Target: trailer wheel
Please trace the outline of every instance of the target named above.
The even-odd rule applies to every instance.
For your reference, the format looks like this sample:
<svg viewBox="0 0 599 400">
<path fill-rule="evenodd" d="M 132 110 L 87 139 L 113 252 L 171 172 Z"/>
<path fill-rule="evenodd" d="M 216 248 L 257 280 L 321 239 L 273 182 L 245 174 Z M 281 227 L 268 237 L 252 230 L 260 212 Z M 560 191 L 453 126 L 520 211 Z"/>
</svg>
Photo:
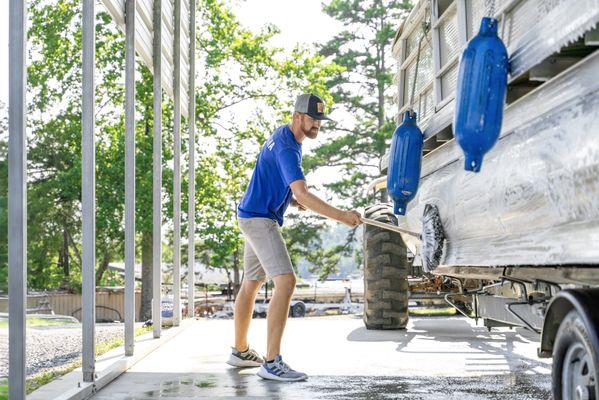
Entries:
<svg viewBox="0 0 599 400">
<path fill-rule="evenodd" d="M 363 231 L 364 259 L 364 309 L 363 320 L 367 329 L 405 329 L 408 322 L 408 274 L 411 267 L 408 261 L 406 246 L 399 233 L 369 225 L 364 225 Z M 390 204 L 378 204 L 368 207 L 365 211 L 365 216 L 378 221 L 397 225 L 397 219 Z"/>
<path fill-rule="evenodd" d="M 599 362 L 596 349 L 593 348 L 589 332 L 578 311 L 572 309 L 561 323 L 557 333 L 554 348 L 552 377 L 553 385 L 553 396 L 555 400 L 586 399 L 599 399 Z"/>
<path fill-rule="evenodd" d="M 306 314 L 306 307 L 304 303 L 303 302 L 299 302 L 291 306 L 289 315 L 294 318 L 300 318 L 305 316 Z"/>
</svg>

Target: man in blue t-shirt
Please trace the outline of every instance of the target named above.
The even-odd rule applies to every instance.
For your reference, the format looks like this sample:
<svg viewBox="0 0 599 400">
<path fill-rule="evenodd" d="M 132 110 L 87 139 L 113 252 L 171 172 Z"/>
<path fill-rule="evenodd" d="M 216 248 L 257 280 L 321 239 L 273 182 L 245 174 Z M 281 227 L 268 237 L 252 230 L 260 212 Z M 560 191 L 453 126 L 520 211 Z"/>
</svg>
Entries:
<svg viewBox="0 0 599 400">
<path fill-rule="evenodd" d="M 298 381 L 307 379 L 306 374 L 293 370 L 283 361 L 280 353 L 281 341 L 289 310 L 290 301 L 295 289 L 296 279 L 288 252 L 279 228 L 283 223 L 285 211 L 291 203 L 301 210 L 308 209 L 354 228 L 362 222 L 359 212 L 341 210 L 320 199 L 309 190 L 301 167 L 302 155 L 302 142 L 307 138 L 316 140 L 322 120 L 329 120 L 324 111 L 325 104 L 321 98 L 312 94 L 302 94 L 297 98 L 291 124 L 278 127 L 261 149 L 248 187 L 238 208 L 238 225 L 245 238 L 244 259 L 244 278 L 235 303 L 235 345 L 227 362 L 236 367 L 259 366 L 258 377 L 281 381 Z M 257 293 L 267 277 L 273 280 L 276 289 L 268 307 L 268 326 L 266 359 L 261 358 L 257 352 L 249 347 L 247 336 Z"/>
</svg>

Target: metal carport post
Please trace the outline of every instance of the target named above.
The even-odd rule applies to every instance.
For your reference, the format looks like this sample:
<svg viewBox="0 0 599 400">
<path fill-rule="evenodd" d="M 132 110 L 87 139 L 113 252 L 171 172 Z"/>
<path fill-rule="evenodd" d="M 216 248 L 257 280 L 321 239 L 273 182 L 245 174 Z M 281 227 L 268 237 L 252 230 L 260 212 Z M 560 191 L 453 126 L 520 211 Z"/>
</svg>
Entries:
<svg viewBox="0 0 599 400">
<path fill-rule="evenodd" d="M 27 279 L 27 215 L 26 184 L 26 129 L 25 106 L 26 76 L 25 62 L 26 58 L 26 0 L 10 0 L 9 7 L 9 83 L 9 138 L 8 165 L 9 171 L 8 194 L 8 222 L 9 226 L 8 245 L 9 287 L 9 399 L 25 399 L 26 359 L 26 311 Z"/>
<path fill-rule="evenodd" d="M 188 112 L 189 134 L 189 142 L 188 149 L 189 153 L 188 190 L 188 290 L 188 317 L 193 319 L 195 311 L 195 241 L 195 51 L 196 47 L 195 12 L 196 7 L 195 0 L 190 0 L 190 15 L 189 36 L 190 40 L 189 57 L 189 101 Z"/>
<path fill-rule="evenodd" d="M 95 239 L 95 142 L 94 130 L 95 126 L 94 109 L 95 86 L 94 80 L 95 44 L 95 0 L 83 0 L 82 43 L 83 58 L 82 65 L 82 315 L 82 369 L 84 382 L 93 382 L 95 375 Z"/>
<path fill-rule="evenodd" d="M 159 338 L 161 333 L 161 258 L 162 253 L 161 248 L 161 225 L 162 221 L 161 206 L 162 172 L 162 153 L 161 149 L 162 143 L 162 82 L 161 57 L 162 5 L 162 0 L 154 0 L 153 9 L 153 26 L 154 30 L 153 41 L 153 110 L 154 114 L 153 125 L 153 242 L 153 274 L 152 285 L 153 285 L 152 308 L 153 334 L 154 338 Z"/>
<path fill-rule="evenodd" d="M 125 129 L 126 133 L 125 144 L 125 291 L 124 295 L 125 301 L 125 356 L 132 356 L 134 352 L 135 293 L 135 170 L 135 49 L 135 34 L 136 0 L 126 0 L 125 9 L 125 116 Z"/>
<path fill-rule="evenodd" d="M 181 317 L 180 303 L 180 289 L 181 285 L 180 272 L 180 261 L 181 257 L 180 238 L 181 228 L 180 224 L 181 218 L 181 168 L 180 164 L 181 150 L 181 58 L 181 0 L 174 0 L 174 46 L 173 53 L 174 75 L 173 90 L 174 94 L 173 127 L 173 143 L 174 149 L 173 153 L 174 161 L 173 194 L 173 217 L 174 221 L 173 248 L 173 326 L 179 326 Z"/>
</svg>

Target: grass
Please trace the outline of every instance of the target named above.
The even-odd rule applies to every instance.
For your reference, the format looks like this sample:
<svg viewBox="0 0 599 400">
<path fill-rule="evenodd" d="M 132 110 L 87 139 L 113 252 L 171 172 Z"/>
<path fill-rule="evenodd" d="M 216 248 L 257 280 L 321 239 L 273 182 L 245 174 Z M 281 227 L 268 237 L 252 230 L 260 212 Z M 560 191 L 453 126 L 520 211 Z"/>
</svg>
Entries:
<svg viewBox="0 0 599 400">
<path fill-rule="evenodd" d="M 26 393 L 29 394 L 48 383 L 59 377 L 68 373 L 81 366 L 82 360 L 79 358 L 73 362 L 47 372 L 42 372 L 32 376 L 26 380 Z"/>
<path fill-rule="evenodd" d="M 46 384 L 61 376 L 66 374 L 80 367 L 82 362 L 80 357 L 73 362 L 47 372 L 42 372 L 32 376 L 26 380 L 26 392 L 29 394 Z M 99 343 L 96 347 L 96 356 L 99 356 L 114 348 L 118 347 L 124 343 L 124 339 L 118 338 L 109 342 Z M 8 384 L 7 380 L 0 381 L 0 400 L 8 400 Z M 149 326 L 150 327 L 140 327 L 135 330 L 135 337 L 151 331 L 153 327 Z"/>
<path fill-rule="evenodd" d="M 96 357 L 97 357 L 105 353 L 114 348 L 121 346 L 124 342 L 124 338 L 118 338 L 109 342 L 99 343 L 96 347 Z M 147 327 L 140 327 L 135 330 L 134 336 L 138 336 L 151 331 L 153 327 L 149 326 Z"/>
<path fill-rule="evenodd" d="M 212 381 L 201 381 L 195 384 L 195 386 L 199 388 L 211 388 L 216 387 L 216 382 Z"/>
<path fill-rule="evenodd" d="M 70 319 L 50 318 L 43 318 L 31 316 L 27 316 L 26 322 L 26 326 L 29 327 L 54 326 L 70 325 L 77 324 L 77 322 Z M 0 328 L 8 329 L 8 319 L 2 318 L 0 321 Z"/>
</svg>

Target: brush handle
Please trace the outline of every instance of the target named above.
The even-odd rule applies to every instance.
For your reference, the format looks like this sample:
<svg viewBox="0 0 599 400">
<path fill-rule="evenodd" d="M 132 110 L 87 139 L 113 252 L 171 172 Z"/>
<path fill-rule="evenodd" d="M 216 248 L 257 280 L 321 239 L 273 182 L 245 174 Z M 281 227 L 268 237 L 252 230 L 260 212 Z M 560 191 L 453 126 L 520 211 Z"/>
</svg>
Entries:
<svg viewBox="0 0 599 400">
<path fill-rule="evenodd" d="M 361 217 L 362 223 L 366 224 L 393 231 L 398 233 L 410 235 L 421 239 L 421 234 L 414 232 L 386 223 L 378 221 L 373 219 Z"/>
</svg>

